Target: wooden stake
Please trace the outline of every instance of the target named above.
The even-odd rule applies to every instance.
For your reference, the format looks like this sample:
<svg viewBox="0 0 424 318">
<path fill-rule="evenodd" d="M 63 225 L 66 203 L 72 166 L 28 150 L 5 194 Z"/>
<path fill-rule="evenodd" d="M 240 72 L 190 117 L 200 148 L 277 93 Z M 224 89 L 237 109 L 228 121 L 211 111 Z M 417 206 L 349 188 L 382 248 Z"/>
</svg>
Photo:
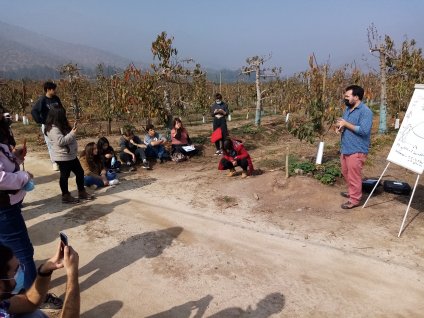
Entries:
<svg viewBox="0 0 424 318">
<path fill-rule="evenodd" d="M 287 146 L 286 151 L 286 162 L 285 166 L 286 174 L 286 179 L 288 179 L 289 175 L 289 146 Z"/>
</svg>

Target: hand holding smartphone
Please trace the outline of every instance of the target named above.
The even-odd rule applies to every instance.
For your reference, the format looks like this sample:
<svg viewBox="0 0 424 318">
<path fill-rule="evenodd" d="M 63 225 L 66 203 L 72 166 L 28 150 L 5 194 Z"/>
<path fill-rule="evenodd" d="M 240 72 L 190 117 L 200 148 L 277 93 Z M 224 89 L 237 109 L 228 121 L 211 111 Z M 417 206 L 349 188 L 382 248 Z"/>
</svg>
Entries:
<svg viewBox="0 0 424 318">
<path fill-rule="evenodd" d="M 60 239 L 64 246 L 68 246 L 68 239 L 67 235 L 63 232 L 59 232 Z"/>
</svg>

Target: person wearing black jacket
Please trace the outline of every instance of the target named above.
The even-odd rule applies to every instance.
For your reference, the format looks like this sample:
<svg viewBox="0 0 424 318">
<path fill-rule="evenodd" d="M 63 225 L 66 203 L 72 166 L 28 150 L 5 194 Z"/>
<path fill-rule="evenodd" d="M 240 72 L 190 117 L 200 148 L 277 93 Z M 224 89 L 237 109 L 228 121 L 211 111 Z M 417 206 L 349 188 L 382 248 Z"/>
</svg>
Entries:
<svg viewBox="0 0 424 318">
<path fill-rule="evenodd" d="M 45 128 L 45 123 L 49 110 L 53 107 L 57 105 L 63 107 L 60 98 L 56 94 L 56 89 L 57 85 L 50 81 L 46 81 L 43 86 L 45 94 L 39 98 L 32 108 L 31 114 L 34 120 L 39 124 L 41 124 L 41 130 L 48 148 L 48 150 L 54 171 L 58 171 L 59 169 L 57 164 L 52 160 L 51 151 L 51 147 L 48 139 L 44 132 Z"/>
<path fill-rule="evenodd" d="M 222 154 L 223 142 L 228 135 L 227 125 L 226 122 L 226 118 L 229 114 L 229 110 L 227 104 L 222 101 L 222 95 L 218 92 L 215 96 L 215 103 L 211 105 L 210 109 L 211 115 L 213 118 L 213 128 L 214 132 L 217 128 L 221 128 L 222 134 L 222 139 L 215 141 L 216 151 L 216 155 Z"/>
</svg>

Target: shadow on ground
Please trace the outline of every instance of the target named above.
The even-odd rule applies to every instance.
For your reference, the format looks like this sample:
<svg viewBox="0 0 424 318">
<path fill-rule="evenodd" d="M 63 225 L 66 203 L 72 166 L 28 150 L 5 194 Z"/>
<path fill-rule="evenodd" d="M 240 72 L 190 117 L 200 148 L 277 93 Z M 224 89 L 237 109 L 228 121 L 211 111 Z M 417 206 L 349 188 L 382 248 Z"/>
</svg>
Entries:
<svg viewBox="0 0 424 318">
<path fill-rule="evenodd" d="M 85 318 L 104 317 L 112 317 L 120 311 L 123 306 L 123 302 L 122 301 L 112 300 L 114 301 L 109 301 L 101 304 L 81 314 L 80 318 Z"/>
<path fill-rule="evenodd" d="M 28 228 L 28 231 L 33 245 L 37 246 L 49 243 L 57 239 L 59 231 L 66 231 L 66 230 L 95 220 L 105 216 L 114 211 L 115 207 L 122 205 L 130 201 L 129 199 L 121 199 L 123 200 L 118 200 L 112 203 L 100 204 L 96 204 L 94 201 L 87 204 L 77 206 L 63 215 L 59 215 L 35 224 Z"/>
<path fill-rule="evenodd" d="M 276 314 L 282 311 L 285 305 L 285 298 L 283 294 L 276 292 L 268 295 L 257 303 L 254 310 L 250 305 L 245 309 L 238 307 L 232 307 L 224 309 L 210 316 L 206 316 L 209 318 L 222 318 L 241 317 L 264 318 L 270 317 L 271 315 Z M 192 301 L 172 308 L 166 311 L 146 317 L 147 318 L 170 318 L 174 317 L 185 318 L 202 318 L 213 298 L 210 294 L 198 300 Z"/>
<path fill-rule="evenodd" d="M 162 230 L 148 232 L 133 236 L 122 242 L 118 245 L 98 255 L 89 263 L 81 268 L 79 272 L 80 277 L 93 273 L 86 279 L 80 283 L 80 291 L 82 292 L 111 275 L 132 264 L 142 258 L 151 258 L 159 256 L 164 250 L 172 244 L 173 240 L 177 238 L 183 231 L 183 227 L 173 227 Z M 55 287 L 66 283 L 66 275 L 51 281 L 51 287 Z"/>
</svg>

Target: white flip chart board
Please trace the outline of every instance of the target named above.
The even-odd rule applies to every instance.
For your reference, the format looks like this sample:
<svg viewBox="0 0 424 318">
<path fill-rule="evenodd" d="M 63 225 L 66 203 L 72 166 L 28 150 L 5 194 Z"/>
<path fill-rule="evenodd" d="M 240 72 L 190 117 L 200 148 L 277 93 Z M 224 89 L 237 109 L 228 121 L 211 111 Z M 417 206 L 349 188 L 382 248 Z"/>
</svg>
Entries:
<svg viewBox="0 0 424 318">
<path fill-rule="evenodd" d="M 421 175 L 424 170 L 424 84 L 416 84 L 415 89 L 404 118 L 388 156 L 387 160 Z"/>
</svg>

